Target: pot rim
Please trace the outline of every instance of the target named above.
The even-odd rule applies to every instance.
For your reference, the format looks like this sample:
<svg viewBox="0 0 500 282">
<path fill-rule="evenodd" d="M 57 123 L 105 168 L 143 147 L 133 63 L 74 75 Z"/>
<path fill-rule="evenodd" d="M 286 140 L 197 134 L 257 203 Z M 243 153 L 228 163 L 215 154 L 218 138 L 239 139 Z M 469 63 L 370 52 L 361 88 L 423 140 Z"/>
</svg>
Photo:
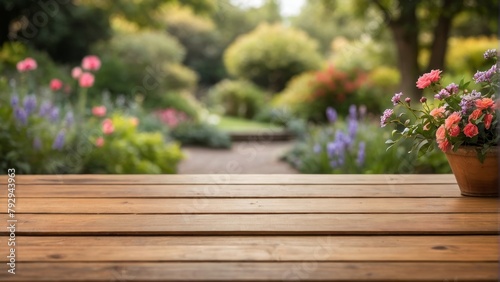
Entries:
<svg viewBox="0 0 500 282">
<path fill-rule="evenodd" d="M 452 150 L 445 152 L 446 154 L 459 155 L 470 155 L 477 156 L 476 148 L 479 148 L 475 146 L 460 146 L 456 151 Z M 499 154 L 500 147 L 498 146 L 491 146 L 486 153 L 486 156 L 489 157 L 498 156 Z"/>
</svg>

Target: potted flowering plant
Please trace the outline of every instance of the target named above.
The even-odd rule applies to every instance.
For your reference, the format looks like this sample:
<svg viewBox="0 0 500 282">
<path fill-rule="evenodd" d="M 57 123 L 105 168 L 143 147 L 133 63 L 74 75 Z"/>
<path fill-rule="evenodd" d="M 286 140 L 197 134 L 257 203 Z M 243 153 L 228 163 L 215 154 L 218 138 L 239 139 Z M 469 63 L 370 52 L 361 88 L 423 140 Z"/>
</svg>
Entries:
<svg viewBox="0 0 500 282">
<path fill-rule="evenodd" d="M 433 150 L 436 146 L 445 153 L 463 195 L 472 196 L 498 196 L 498 151 L 499 134 L 497 129 L 498 123 L 498 101 L 495 101 L 495 94 L 499 90 L 500 68 L 496 63 L 497 59 L 497 50 L 487 50 L 483 57 L 494 62 L 491 68 L 486 71 L 477 71 L 473 78 L 475 84 L 471 85 L 462 79 L 459 84 L 452 83 L 443 88 L 441 84 L 441 70 L 434 70 L 421 76 L 415 85 L 421 89 L 429 88 L 435 93 L 433 102 L 428 101 L 425 97 L 420 98 L 420 103 L 412 103 L 411 98 L 403 98 L 403 93 L 396 93 L 391 100 L 396 108 L 403 108 L 403 110 L 395 109 L 386 109 L 381 117 L 381 127 L 391 123 L 397 126 L 393 132 L 393 139 L 385 141 L 391 146 L 395 145 L 399 140 L 409 138 L 414 140 L 414 148 L 421 155 Z"/>
</svg>

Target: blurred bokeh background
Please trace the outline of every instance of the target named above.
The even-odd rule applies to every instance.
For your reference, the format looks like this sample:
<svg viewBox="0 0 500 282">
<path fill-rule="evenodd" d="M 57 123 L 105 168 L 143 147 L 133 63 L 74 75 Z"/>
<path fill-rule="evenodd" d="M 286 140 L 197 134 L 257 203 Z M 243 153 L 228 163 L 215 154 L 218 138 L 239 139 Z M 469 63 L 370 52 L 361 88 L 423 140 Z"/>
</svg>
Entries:
<svg viewBox="0 0 500 282">
<path fill-rule="evenodd" d="M 434 95 L 417 89 L 414 84 L 419 75 L 432 69 L 442 69 L 444 83 L 471 79 L 475 71 L 490 68 L 482 53 L 498 46 L 498 0 L 133 0 L 100 1 L 96 0 L 0 0 L 0 171 L 13 167 L 21 173 L 177 173 L 204 173 L 215 172 L 236 173 L 274 172 L 333 173 L 450 173 L 444 154 L 437 152 L 421 158 L 408 153 L 412 144 L 404 144 L 387 151 L 384 143 L 390 136 L 392 128 L 379 128 L 379 116 L 384 109 L 391 106 L 390 97 L 400 91 L 414 100 Z M 33 58 L 37 67 L 19 68 L 24 58 Z M 92 76 L 92 80 L 83 82 L 75 67 Z M 86 66 L 84 58 L 99 65 Z"/>
</svg>

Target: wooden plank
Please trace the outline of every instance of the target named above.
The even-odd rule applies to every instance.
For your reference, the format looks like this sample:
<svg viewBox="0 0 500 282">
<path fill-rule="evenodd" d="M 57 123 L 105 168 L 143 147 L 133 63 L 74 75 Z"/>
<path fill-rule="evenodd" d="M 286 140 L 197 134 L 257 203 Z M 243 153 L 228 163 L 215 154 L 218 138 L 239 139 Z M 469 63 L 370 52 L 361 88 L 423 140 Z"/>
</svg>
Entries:
<svg viewBox="0 0 500 282">
<path fill-rule="evenodd" d="M 64 263 L 59 262 L 47 263 L 18 263 L 15 276 L 4 271 L 0 271 L 0 280 L 19 281 L 128 281 L 132 280 L 141 281 L 299 281 L 435 281 L 498 281 L 498 262 L 466 262 L 460 263 L 438 262 L 429 263 L 387 262 L 268 262 L 228 262 L 222 263 L 204 262 L 181 262 L 165 263 L 154 262 L 140 263 L 134 262 L 128 263 L 122 262 Z"/>
<path fill-rule="evenodd" d="M 95 197 L 102 198 L 106 197 L 125 198 L 140 198 L 157 197 L 180 198 L 284 198 L 316 198 L 339 197 L 356 197 L 360 198 L 383 197 L 461 197 L 459 188 L 457 184 L 444 184 L 434 185 L 418 184 L 382 185 L 363 184 L 337 185 L 333 184 L 327 185 L 323 184 L 317 185 L 306 184 L 300 185 L 267 184 L 259 185 L 224 185 L 194 184 L 184 185 L 180 184 L 168 185 L 160 185 L 149 184 L 139 185 L 135 184 L 125 185 L 113 185 L 108 184 L 90 185 L 75 184 L 67 185 L 39 185 L 17 184 L 16 196 L 20 198 L 33 197 L 45 198 L 66 197 L 90 198 Z M 7 197 L 7 189 L 0 189 L 0 197 Z"/>
<path fill-rule="evenodd" d="M 128 185 L 133 184 L 255 184 L 291 184 L 295 185 L 310 184 L 376 184 L 393 185 L 396 187 L 401 184 L 456 184 L 456 180 L 452 174 L 404 175 L 386 175 L 388 174 L 370 175 L 339 174 L 333 175 L 308 175 L 304 174 L 284 175 L 276 175 L 268 174 L 264 175 L 222 174 L 207 174 L 203 175 L 17 175 L 15 179 L 17 184 L 31 184 L 35 185 L 46 184 L 124 184 Z M 0 183 L 6 183 L 7 179 L 6 174 L 0 177 Z"/>
<path fill-rule="evenodd" d="M 121 261 L 361 261 L 412 261 L 416 262 L 435 261 L 462 261 L 493 262 L 498 261 L 498 236 L 490 236 L 227 236 L 223 237 L 211 236 L 170 236 L 164 237 L 154 236 L 116 237 L 108 236 L 86 237 L 73 236 L 65 237 L 37 237 L 23 236 L 18 239 L 17 254 L 19 263 L 56 261 L 64 262 Z M 1 244 L 0 253 L 8 254 L 8 244 Z M 6 262 L 7 258 L 3 256 L 0 261 Z"/>
<path fill-rule="evenodd" d="M 364 213 L 368 214 L 383 213 L 492 213 L 498 212 L 498 200 L 494 198 L 389 198 L 367 198 L 353 199 L 347 198 L 269 199 L 262 198 L 258 199 L 245 198 L 241 199 L 198 198 L 188 199 L 180 198 L 176 199 L 138 198 L 107 198 L 103 199 L 95 198 L 25 198 L 17 197 L 16 202 L 16 213 L 59 214 L 163 214 L 231 214 L 237 213 L 252 214 L 277 214 L 281 213 L 292 214 L 315 213 Z M 0 202 L 7 202 L 7 198 L 0 198 Z M 6 213 L 7 209 L 0 212 Z"/>
<path fill-rule="evenodd" d="M 222 214 L 144 215 L 109 215 L 55 214 L 22 214 L 17 217 L 17 235 L 32 235 L 37 234 L 56 235 L 99 234 L 103 235 L 118 234 L 137 234 L 178 235 L 182 234 L 197 235 L 232 235 L 236 234 L 247 235 L 258 234 L 262 235 L 275 234 L 306 234 L 310 235 L 331 234 L 388 234 L 481 234 L 485 235 L 498 234 L 498 213 L 484 213 L 482 214 L 332 214 Z M 1 214 L 0 221 L 6 222 L 7 214 Z M 0 234 L 8 235 L 5 228 Z"/>
</svg>

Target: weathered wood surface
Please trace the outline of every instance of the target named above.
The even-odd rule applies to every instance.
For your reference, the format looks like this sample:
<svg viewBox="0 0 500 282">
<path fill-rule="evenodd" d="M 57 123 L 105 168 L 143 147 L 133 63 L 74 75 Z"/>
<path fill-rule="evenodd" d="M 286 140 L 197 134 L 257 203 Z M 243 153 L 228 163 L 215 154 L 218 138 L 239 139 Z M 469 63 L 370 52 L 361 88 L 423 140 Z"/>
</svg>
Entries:
<svg viewBox="0 0 500 282">
<path fill-rule="evenodd" d="M 16 275 L 0 270 L 0 281 L 289 281 L 497 281 L 499 277 L 499 233 L 498 200 L 461 197 L 453 175 L 151 175 L 66 175 L 60 176 L 16 175 Z M 0 202 L 7 203 L 6 176 L 0 176 Z M 6 264 L 9 247 L 5 243 L 0 245 L 0 262 Z M 9 234 L 5 227 L 0 232 L 1 241 L 7 242 Z M 4 208 L 0 212 L 0 221 L 6 222 L 8 215 Z"/>
</svg>

